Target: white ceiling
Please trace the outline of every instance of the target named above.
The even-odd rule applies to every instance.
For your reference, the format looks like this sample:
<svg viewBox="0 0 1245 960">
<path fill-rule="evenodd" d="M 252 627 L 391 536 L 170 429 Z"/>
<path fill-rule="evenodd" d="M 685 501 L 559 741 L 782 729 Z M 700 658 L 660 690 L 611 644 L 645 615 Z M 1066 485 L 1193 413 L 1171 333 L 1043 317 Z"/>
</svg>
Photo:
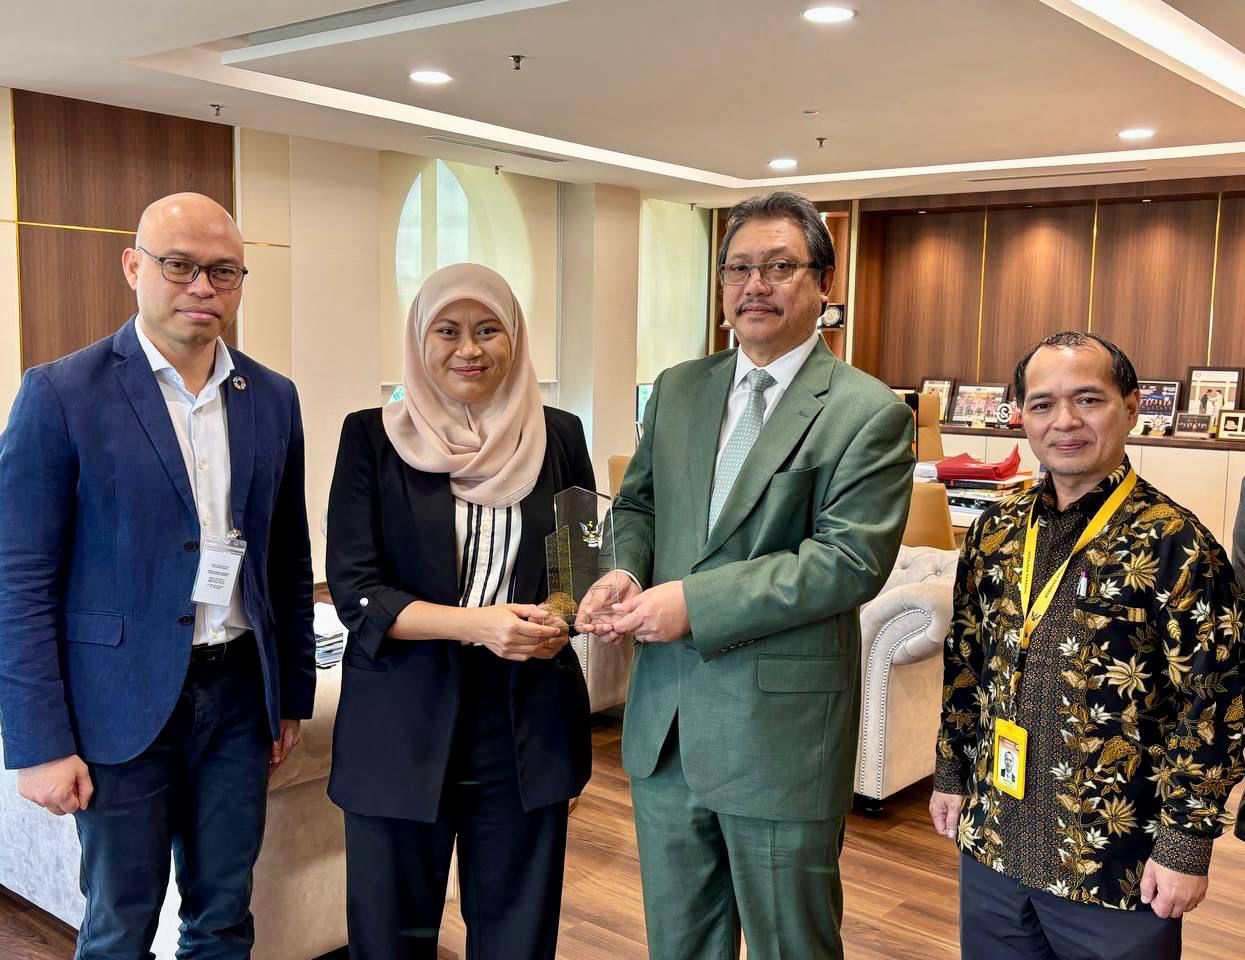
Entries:
<svg viewBox="0 0 1245 960">
<path fill-rule="evenodd" d="M 1121 44 L 1117 37 L 1064 15 L 1081 0 L 846 0 L 860 15 L 841 27 L 813 27 L 798 15 L 812 0 L 578 0 L 231 63 L 246 34 L 370 5 L 343 0 L 219 0 L 209 8 L 122 0 L 105 3 L 13 4 L 0 37 L 0 84 L 197 117 L 210 117 L 209 102 L 226 104 L 221 120 L 238 125 L 480 163 L 500 163 L 510 171 L 567 180 L 614 183 L 672 199 L 722 205 L 775 183 L 793 182 L 817 198 L 895 195 L 1245 173 L 1245 99 Z M 1230 0 L 1169 0 L 1173 7 L 1232 45 L 1245 66 L 1245 4 Z M 465 136 L 571 158 L 558 164 L 431 142 L 427 135 Z M 417 87 L 406 75 L 421 66 L 444 69 L 456 79 L 443 87 Z M 1115 136 L 1126 126 L 1153 126 L 1159 134 L 1135 152 Z M 784 182 L 765 166 L 778 155 L 795 156 L 801 166 Z M 988 178 L 1070 173 L 1078 176 L 997 181 Z M 1118 0 L 1117 6 L 1164 7 L 1155 0 Z M 507 57 L 513 52 L 530 57 L 516 74 Z M 1126 174 L 1093 172 L 1140 167 Z M 501 8 L 517 0 L 487 0 Z"/>
</svg>

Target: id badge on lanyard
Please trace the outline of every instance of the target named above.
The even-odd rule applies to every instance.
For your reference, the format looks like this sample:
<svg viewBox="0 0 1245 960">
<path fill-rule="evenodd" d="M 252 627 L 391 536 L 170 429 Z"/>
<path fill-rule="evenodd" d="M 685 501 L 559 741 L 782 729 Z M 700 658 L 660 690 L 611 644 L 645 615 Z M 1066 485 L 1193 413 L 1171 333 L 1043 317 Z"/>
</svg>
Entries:
<svg viewBox="0 0 1245 960">
<path fill-rule="evenodd" d="M 194 602 L 226 607 L 231 604 L 242 562 L 245 555 L 247 543 L 238 536 L 221 537 L 214 535 L 206 535 L 202 538 L 199 566 L 191 597 Z"/>
<path fill-rule="evenodd" d="M 1021 580 L 1021 599 L 1024 618 L 1020 657 L 1027 652 L 1031 637 L 1047 611 L 1073 559 L 1104 529 L 1135 487 L 1137 474 L 1130 468 L 1123 481 L 1094 515 L 1065 560 L 1041 589 L 1036 598 L 1032 599 L 1033 579 L 1036 559 L 1037 525 L 1034 519 L 1035 502 L 1027 523 Z M 1017 799 L 1024 799 L 1028 731 L 1017 723 L 996 716 L 992 739 L 992 783 L 1001 792 Z M 1012 678 L 1012 699 L 1018 697 L 1023 671 L 1019 665 Z M 1082 573 L 1077 588 L 1078 596 L 1086 596 L 1087 576 Z"/>
</svg>

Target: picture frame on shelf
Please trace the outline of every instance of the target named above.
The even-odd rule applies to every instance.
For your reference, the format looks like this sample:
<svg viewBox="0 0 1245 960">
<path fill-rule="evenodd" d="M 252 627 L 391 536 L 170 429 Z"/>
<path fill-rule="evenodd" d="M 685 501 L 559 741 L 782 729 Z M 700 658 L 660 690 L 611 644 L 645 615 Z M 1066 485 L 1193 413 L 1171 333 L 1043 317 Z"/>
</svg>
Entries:
<svg viewBox="0 0 1245 960">
<path fill-rule="evenodd" d="M 1209 414 L 1193 413 L 1186 411 L 1181 411 L 1176 414 L 1174 425 L 1173 436 L 1178 438 L 1201 439 L 1209 439 L 1214 420 Z"/>
<path fill-rule="evenodd" d="M 1220 410 L 1217 434 L 1218 439 L 1237 440 L 1245 440 L 1245 410 Z"/>
<path fill-rule="evenodd" d="M 975 423 L 992 424 L 997 421 L 998 406 L 1009 399 L 1010 387 L 1007 383 L 962 383 L 957 386 L 952 403 L 949 422 L 969 426 Z"/>
<path fill-rule="evenodd" d="M 1182 384 L 1180 381 L 1159 380 L 1138 380 L 1139 397 L 1138 422 L 1130 433 L 1135 436 L 1143 435 L 1158 436 L 1165 435 L 1179 410 L 1179 401 Z"/>
<path fill-rule="evenodd" d="M 939 422 L 947 422 L 951 409 L 951 401 L 955 391 L 956 380 L 952 378 L 926 378 L 921 381 L 919 393 L 924 394 L 931 393 L 939 396 Z"/>
<path fill-rule="evenodd" d="M 1243 368 L 1225 367 L 1195 367 L 1189 367 L 1187 379 L 1188 389 L 1185 406 L 1187 412 L 1208 415 L 1213 423 L 1217 423 L 1219 411 L 1235 409 L 1240 405 L 1242 378 L 1245 374 Z"/>
</svg>

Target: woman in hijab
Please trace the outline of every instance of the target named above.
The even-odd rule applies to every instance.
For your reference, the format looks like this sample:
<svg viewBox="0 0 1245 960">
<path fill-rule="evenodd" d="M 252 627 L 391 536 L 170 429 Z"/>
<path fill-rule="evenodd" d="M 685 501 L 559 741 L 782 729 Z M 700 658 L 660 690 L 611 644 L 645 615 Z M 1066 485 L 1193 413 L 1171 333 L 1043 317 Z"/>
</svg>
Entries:
<svg viewBox="0 0 1245 960">
<path fill-rule="evenodd" d="M 412 304 L 407 323 L 402 401 L 348 415 L 343 428 L 329 503 L 327 573 L 333 601 L 348 632 L 328 794 L 345 812 L 348 926 L 352 960 L 434 960 L 452 850 L 457 839 L 468 955 L 485 960 L 553 960 L 557 940 L 569 800 L 580 793 L 591 773 L 587 687 L 563 624 L 538 605 L 546 597 L 545 537 L 554 530 L 553 497 L 564 488 L 596 486 L 582 427 L 576 416 L 542 406 L 521 309 L 505 279 L 481 265 L 457 264 L 430 275 Z"/>
</svg>

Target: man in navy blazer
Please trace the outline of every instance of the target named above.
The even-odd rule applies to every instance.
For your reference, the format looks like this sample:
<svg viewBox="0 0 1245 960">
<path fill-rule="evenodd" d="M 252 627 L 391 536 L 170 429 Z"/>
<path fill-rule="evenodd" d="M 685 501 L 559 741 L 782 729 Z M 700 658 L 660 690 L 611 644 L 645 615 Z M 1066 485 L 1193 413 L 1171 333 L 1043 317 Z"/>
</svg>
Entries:
<svg viewBox="0 0 1245 960">
<path fill-rule="evenodd" d="M 254 942 L 249 902 L 252 869 L 262 841 L 268 774 L 298 742 L 300 720 L 311 716 L 315 682 L 311 563 L 304 496 L 304 444 L 297 394 L 291 382 L 225 345 L 220 336 L 236 319 L 244 276 L 242 236 L 226 211 L 207 197 L 181 193 L 156 202 L 143 213 L 134 246 L 123 253 L 123 270 L 137 296 L 138 313 L 114 335 L 26 374 L 0 442 L 0 716 L 6 767 L 19 770 L 19 792 L 56 815 L 75 814 L 82 847 L 82 885 L 87 901 L 76 960 L 148 958 L 173 857 L 182 896 L 180 957 L 244 958 Z"/>
</svg>

